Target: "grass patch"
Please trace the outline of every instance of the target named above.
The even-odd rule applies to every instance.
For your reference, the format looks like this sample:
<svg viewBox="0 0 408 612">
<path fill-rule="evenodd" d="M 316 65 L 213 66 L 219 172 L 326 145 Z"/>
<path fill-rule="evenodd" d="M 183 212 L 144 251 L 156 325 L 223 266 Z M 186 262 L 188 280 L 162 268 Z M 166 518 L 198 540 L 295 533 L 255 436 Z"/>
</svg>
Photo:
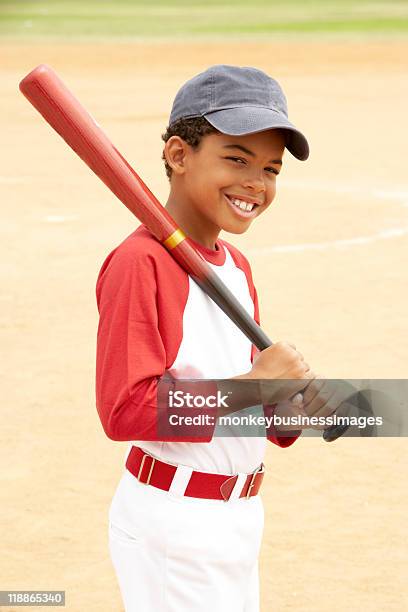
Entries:
<svg viewBox="0 0 408 612">
<path fill-rule="evenodd" d="M 124 37 L 169 37 L 222 35 L 292 33 L 393 33 L 408 32 L 408 1 L 348 0 L 287 0 L 283 2 L 274 0 L 204 0 L 87 0 L 37 0 L 22 0 L 18 1 L 0 0 L 0 37 L 39 38 L 53 37 L 67 39 L 87 37 L 117 38 Z"/>
</svg>

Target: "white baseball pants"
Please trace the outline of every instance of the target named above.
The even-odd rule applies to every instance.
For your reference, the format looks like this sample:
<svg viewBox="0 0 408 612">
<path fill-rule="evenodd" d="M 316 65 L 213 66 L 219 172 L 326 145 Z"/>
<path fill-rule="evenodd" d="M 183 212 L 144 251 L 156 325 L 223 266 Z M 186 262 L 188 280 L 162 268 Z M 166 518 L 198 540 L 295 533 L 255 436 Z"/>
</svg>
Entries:
<svg viewBox="0 0 408 612">
<path fill-rule="evenodd" d="M 118 580 L 126 612 L 259 612 L 258 556 L 262 537 L 264 518 L 262 501 L 259 495 L 249 499 L 209 500 L 185 497 L 182 494 L 186 485 L 175 486 L 168 492 L 141 483 L 126 469 L 115 493 L 109 512 L 109 541 L 111 556 Z M 175 483 L 184 480 L 174 478 Z"/>
</svg>

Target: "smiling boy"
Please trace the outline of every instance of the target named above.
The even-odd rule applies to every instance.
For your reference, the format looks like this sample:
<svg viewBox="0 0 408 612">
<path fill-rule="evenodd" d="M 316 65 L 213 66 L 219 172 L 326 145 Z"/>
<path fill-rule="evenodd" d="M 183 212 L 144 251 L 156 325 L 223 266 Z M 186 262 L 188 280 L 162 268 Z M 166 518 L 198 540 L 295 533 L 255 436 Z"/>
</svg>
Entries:
<svg viewBox="0 0 408 612">
<path fill-rule="evenodd" d="M 265 211 L 273 201 L 276 191 L 276 178 L 281 169 L 286 137 L 280 130 L 275 130 L 239 136 L 224 135 L 218 132 L 208 134 L 197 149 L 191 147 L 179 136 L 172 136 L 166 141 L 165 154 L 167 161 L 171 168 L 171 190 L 166 208 L 188 235 L 205 246 L 214 249 L 220 229 L 235 234 L 240 234 L 246 231 L 254 219 Z"/>
<path fill-rule="evenodd" d="M 114 496 L 109 513 L 110 552 L 127 612 L 258 612 L 259 606 L 258 559 L 263 527 L 263 505 L 258 493 L 263 477 L 263 460 L 267 439 L 283 447 L 292 444 L 298 435 L 280 436 L 270 428 L 264 437 L 223 437 L 215 435 L 214 426 L 207 427 L 201 437 L 185 435 L 172 441 L 162 440 L 157 432 L 158 390 L 167 372 L 178 378 L 242 380 L 315 378 L 308 365 L 293 345 L 281 342 L 257 354 L 250 342 L 186 274 L 142 224 L 107 257 L 96 283 L 100 317 L 97 352 L 97 407 L 105 432 L 111 439 L 131 441 L 125 471 Z M 302 161 L 308 157 L 308 141 L 288 120 L 285 96 L 277 82 L 258 69 L 216 65 L 185 83 L 176 96 L 164 140 L 164 160 L 171 188 L 166 208 L 197 249 L 255 319 L 259 321 L 257 297 L 248 261 L 239 250 L 218 236 L 221 230 L 237 235 L 247 231 L 254 220 L 265 213 L 276 195 L 276 179 L 281 169 L 285 148 Z M 262 400 L 258 385 L 233 397 L 232 409 L 239 410 L 258 405 Z"/>
</svg>

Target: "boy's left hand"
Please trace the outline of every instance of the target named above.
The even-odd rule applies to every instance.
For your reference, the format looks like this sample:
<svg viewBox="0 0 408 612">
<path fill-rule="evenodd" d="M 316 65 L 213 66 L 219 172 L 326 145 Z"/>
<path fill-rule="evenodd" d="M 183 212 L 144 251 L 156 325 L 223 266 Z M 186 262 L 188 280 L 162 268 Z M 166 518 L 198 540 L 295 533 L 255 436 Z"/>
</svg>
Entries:
<svg viewBox="0 0 408 612">
<path fill-rule="evenodd" d="M 345 402 L 353 396 L 359 390 L 346 380 L 328 380 L 322 377 L 315 377 L 303 392 L 302 411 L 310 417 L 328 417 L 335 413 L 339 416 L 346 416 L 351 408 Z M 313 425 L 311 428 L 319 430 L 327 429 L 327 425 Z"/>
</svg>

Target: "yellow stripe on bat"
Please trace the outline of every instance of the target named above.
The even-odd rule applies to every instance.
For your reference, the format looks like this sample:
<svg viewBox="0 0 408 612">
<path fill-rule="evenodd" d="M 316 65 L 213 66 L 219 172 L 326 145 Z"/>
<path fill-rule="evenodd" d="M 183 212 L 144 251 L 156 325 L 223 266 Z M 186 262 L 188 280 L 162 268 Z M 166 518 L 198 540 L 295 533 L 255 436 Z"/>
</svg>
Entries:
<svg viewBox="0 0 408 612">
<path fill-rule="evenodd" d="M 186 237 L 186 236 L 181 229 L 176 229 L 165 241 L 164 239 L 163 244 L 166 248 L 170 249 L 173 249 L 181 243 Z"/>
</svg>

